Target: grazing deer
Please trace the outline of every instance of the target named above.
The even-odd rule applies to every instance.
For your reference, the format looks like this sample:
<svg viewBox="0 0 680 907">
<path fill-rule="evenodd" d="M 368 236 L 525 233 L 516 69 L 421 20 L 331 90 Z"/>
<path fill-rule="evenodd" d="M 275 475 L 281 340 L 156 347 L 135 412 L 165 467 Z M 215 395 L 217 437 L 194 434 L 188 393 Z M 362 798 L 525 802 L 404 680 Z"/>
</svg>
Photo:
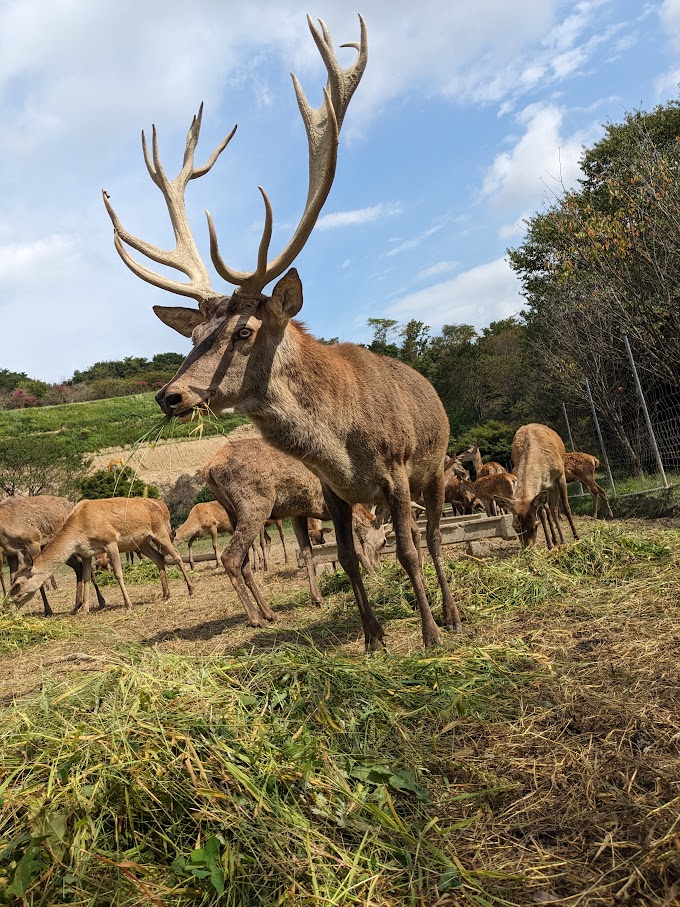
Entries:
<svg viewBox="0 0 680 907">
<path fill-rule="evenodd" d="M 218 534 L 233 534 L 233 527 L 228 514 L 219 502 L 213 501 L 194 505 L 184 523 L 177 528 L 174 540 L 175 544 L 186 542 L 188 546 L 188 556 L 191 570 L 196 569 L 192 553 L 192 543 L 201 537 L 211 536 L 216 565 L 219 564 L 217 545 Z"/>
<path fill-rule="evenodd" d="M 497 515 L 496 505 L 506 506 L 507 501 L 514 498 L 517 484 L 517 477 L 503 469 L 503 474 L 494 474 L 482 476 L 472 483 L 460 480 L 461 487 L 474 499 L 478 500 L 483 506 L 488 517 Z"/>
<path fill-rule="evenodd" d="M 578 481 L 590 491 L 592 498 L 592 517 L 597 519 L 598 503 L 598 497 L 602 498 L 606 507 L 609 517 L 613 519 L 613 515 L 606 492 L 595 480 L 595 471 L 600 465 L 599 459 L 586 453 L 578 452 L 566 452 L 564 458 L 566 483 Z"/>
<path fill-rule="evenodd" d="M 67 499 L 51 495 L 38 495 L 29 497 L 12 497 L 0 502 L 0 555 L 3 551 L 8 561 L 11 586 L 22 562 L 35 560 L 43 549 L 55 536 L 73 509 L 73 503 Z M 64 560 L 76 573 L 76 608 L 81 604 L 83 592 L 83 563 L 75 554 Z M 52 616 L 53 612 L 49 604 L 44 586 L 41 584 L 40 589 L 45 617 Z M 98 587 L 94 582 L 98 603 L 103 607 L 106 603 Z M 3 576 L 2 582 L 3 594 L 7 595 Z"/>
<path fill-rule="evenodd" d="M 475 445 L 470 447 L 460 454 L 455 458 L 461 463 L 470 463 L 474 466 L 475 472 L 475 478 L 478 479 L 490 475 L 498 475 L 507 471 L 500 463 L 494 461 L 484 464 L 482 460 L 480 448 Z"/>
<path fill-rule="evenodd" d="M 76 554 L 83 561 L 83 584 L 82 607 L 83 613 L 89 613 L 89 585 L 92 569 L 92 559 L 102 552 L 106 553 L 120 587 L 128 612 L 133 607 L 124 583 L 120 553 L 131 550 L 140 551 L 156 564 L 160 574 L 164 601 L 170 596 L 165 569 L 165 554 L 172 556 L 180 568 L 186 581 L 190 596 L 194 591 L 181 557 L 172 544 L 168 507 L 163 502 L 151 499 L 130 497 L 80 501 L 72 510 L 55 536 L 33 560 L 32 564 L 25 565 L 14 578 L 10 594 L 15 602 L 21 604 L 30 599 L 46 579 L 60 565 Z M 74 613 L 80 609 L 77 603 Z"/>
<path fill-rule="evenodd" d="M 222 278 L 237 287 L 230 297 L 215 291 L 190 231 L 184 198 L 187 182 L 208 172 L 235 133 L 233 129 L 202 167 L 194 167 L 194 155 L 201 125 L 202 107 L 189 129 L 181 172 L 170 182 L 161 165 L 155 128 L 152 157 L 142 139 L 147 170 L 164 195 L 176 239 L 176 249 L 165 252 L 125 230 L 104 191 L 104 202 L 113 224 L 115 246 L 125 264 L 144 281 L 198 301 L 198 309 L 154 306 L 155 313 L 169 326 L 193 340 L 194 347 L 172 380 L 156 396 L 162 410 L 170 416 L 188 416 L 196 407 L 221 411 L 229 406 L 248 414 L 270 444 L 298 459 L 321 479 L 326 504 L 334 523 L 340 561 L 350 579 L 361 617 L 367 651 L 383 646 L 383 630 L 367 598 L 352 537 L 352 505 L 386 503 L 391 510 L 398 556 L 413 586 L 420 612 L 424 645 L 438 644 L 442 637 L 429 608 L 420 558 L 419 533 L 409 503 L 423 492 L 427 514 L 427 541 L 442 592 L 445 626 L 461 631 L 460 617 L 444 573 L 439 525 L 444 495 L 444 461 L 449 435 L 447 415 L 431 383 L 408 366 L 352 344 L 322 345 L 294 318 L 303 306 L 302 283 L 292 263 L 305 245 L 332 186 L 337 162 L 338 137 L 347 108 L 367 62 L 366 26 L 360 16 L 361 40 L 348 45 L 357 49 L 357 60 L 347 68 L 340 67 L 325 23 L 318 31 L 309 18 L 310 31 L 328 72 L 328 83 L 320 108 L 311 108 L 295 76 L 294 85 L 309 145 L 309 189 L 304 212 L 287 247 L 273 261 L 268 259 L 273 220 L 270 202 L 264 190 L 265 223 L 254 272 L 232 270 L 221 258 L 215 226 L 208 214 L 212 262 Z M 190 278 L 188 284 L 154 272 L 133 258 L 126 245 L 159 263 L 180 270 Z M 261 291 L 276 279 L 270 297 Z"/>
<path fill-rule="evenodd" d="M 558 513 L 560 502 L 568 520 L 574 537 L 578 539 L 568 499 L 564 467 L 565 446 L 559 435 L 547 426 L 539 424 L 528 424 L 517 430 L 512 442 L 512 459 L 517 477 L 514 499 L 502 498 L 502 504 L 512 510 L 514 517 L 513 524 L 523 547 L 535 545 L 539 518 L 543 524 L 547 546 L 551 547 L 545 522 L 551 523 L 544 511 L 544 505 L 548 506 L 558 530 L 560 544 L 565 541 L 558 519 Z"/>
</svg>

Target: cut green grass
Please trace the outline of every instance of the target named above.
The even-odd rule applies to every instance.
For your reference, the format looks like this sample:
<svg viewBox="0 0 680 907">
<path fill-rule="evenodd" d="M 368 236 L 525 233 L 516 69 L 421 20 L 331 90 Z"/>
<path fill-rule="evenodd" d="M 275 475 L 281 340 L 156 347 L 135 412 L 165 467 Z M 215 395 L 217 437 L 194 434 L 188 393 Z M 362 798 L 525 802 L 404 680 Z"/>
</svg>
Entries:
<svg viewBox="0 0 680 907">
<path fill-rule="evenodd" d="M 41 696 L 6 714 L 1 735 L 4 775 L 0 813 L 0 866 L 5 902 L 106 904 L 337 905 L 432 903 L 439 892 L 456 889 L 484 896 L 484 874 L 462 866 L 448 837 L 453 830 L 439 823 L 431 805 L 447 780 L 434 756 L 433 741 L 452 719 L 468 715 L 480 720 L 497 701 L 507 710 L 507 692 L 529 683 L 537 666 L 520 645 L 478 647 L 453 655 L 422 655 L 398 660 L 385 656 L 357 662 L 323 655 L 311 647 L 291 647 L 252 657 L 197 660 L 135 652 L 116 659 L 98 677 L 90 675 L 68 688 L 48 684 Z"/>
</svg>

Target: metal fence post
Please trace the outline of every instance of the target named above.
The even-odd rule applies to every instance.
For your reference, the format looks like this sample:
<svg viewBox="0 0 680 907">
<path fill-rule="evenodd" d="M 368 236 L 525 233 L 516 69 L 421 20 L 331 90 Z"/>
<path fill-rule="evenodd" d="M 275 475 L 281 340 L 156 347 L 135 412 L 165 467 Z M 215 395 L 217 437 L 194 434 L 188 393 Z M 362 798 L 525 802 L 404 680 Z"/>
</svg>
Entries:
<svg viewBox="0 0 680 907">
<path fill-rule="evenodd" d="M 623 335 L 624 344 L 628 355 L 642 409 L 660 474 L 665 488 L 670 488 L 665 472 L 662 461 L 644 396 L 633 356 L 627 336 Z"/>
<path fill-rule="evenodd" d="M 575 452 L 575 446 L 565 403 L 562 401 L 562 407 L 572 452 Z M 585 497 L 585 490 L 583 484 L 579 483 L 581 491 L 581 495 Z"/>
<path fill-rule="evenodd" d="M 604 445 L 601 431 L 588 379 L 586 377 L 585 381 L 585 385 L 592 412 L 593 418 L 597 433 L 601 450 L 612 489 L 613 496 L 616 497 L 616 490 L 610 466 Z"/>
<path fill-rule="evenodd" d="M 567 430 L 572 452 L 575 452 L 575 447 L 572 433 L 568 416 L 566 406 L 564 402 L 562 402 L 562 407 Z"/>
</svg>

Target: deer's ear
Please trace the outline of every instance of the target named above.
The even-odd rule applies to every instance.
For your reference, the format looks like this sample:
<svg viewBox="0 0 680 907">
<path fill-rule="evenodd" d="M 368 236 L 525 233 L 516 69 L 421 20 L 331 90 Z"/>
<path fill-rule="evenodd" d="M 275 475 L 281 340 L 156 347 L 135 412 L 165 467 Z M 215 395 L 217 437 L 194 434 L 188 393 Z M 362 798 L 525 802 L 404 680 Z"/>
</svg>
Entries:
<svg viewBox="0 0 680 907">
<path fill-rule="evenodd" d="M 162 322 L 184 336 L 191 338 L 194 328 L 205 321 L 204 315 L 198 310 L 185 307 L 169 307 L 154 305 L 153 310 Z"/>
<path fill-rule="evenodd" d="M 534 503 L 538 506 L 546 504 L 548 501 L 548 491 L 543 489 L 534 499 Z"/>
<path fill-rule="evenodd" d="M 303 302 L 302 284 L 296 269 L 292 267 L 278 282 L 275 286 L 272 295 L 267 304 L 267 310 L 277 321 L 282 327 L 301 310 Z"/>
<path fill-rule="evenodd" d="M 513 512 L 514 513 L 515 502 L 514 499 L 503 497 L 498 495 L 494 495 L 494 500 L 503 507 Z"/>
</svg>

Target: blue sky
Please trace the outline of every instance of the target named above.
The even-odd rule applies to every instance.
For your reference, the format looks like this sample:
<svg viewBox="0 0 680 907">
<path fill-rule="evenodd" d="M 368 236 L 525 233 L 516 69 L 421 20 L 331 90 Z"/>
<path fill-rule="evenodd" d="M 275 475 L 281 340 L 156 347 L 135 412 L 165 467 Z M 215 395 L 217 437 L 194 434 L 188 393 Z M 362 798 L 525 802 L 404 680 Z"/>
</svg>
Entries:
<svg viewBox="0 0 680 907">
<path fill-rule="evenodd" d="M 142 159 L 140 132 L 156 123 L 164 168 L 173 177 L 180 166 L 187 127 L 201 100 L 206 106 L 196 162 L 201 164 L 236 122 L 238 133 L 210 173 L 188 185 L 186 200 L 196 241 L 209 265 L 204 208 L 215 217 L 223 258 L 238 270 L 253 268 L 262 225 L 261 185 L 267 190 L 275 212 L 271 256 L 285 244 L 297 224 L 307 194 L 307 148 L 289 74 L 296 72 L 312 105 L 318 106 L 326 76 L 306 24 L 306 13 L 325 19 L 336 45 L 359 39 L 358 11 L 368 25 L 369 63 L 344 122 L 335 183 L 315 230 L 296 263 L 304 284 L 303 318 L 316 335 L 359 341 L 370 340 L 367 317 L 419 318 L 437 330 L 445 323 L 471 323 L 479 329 L 522 308 L 518 285 L 505 260 L 505 249 L 522 241 L 522 221 L 576 181 L 580 150 L 602 136 L 602 124 L 677 96 L 680 79 L 680 0 L 512 0 L 363 0 L 355 9 L 344 0 L 247 0 L 194 0 L 190 5 L 172 0 L 0 0 L 0 366 L 55 382 L 98 360 L 189 349 L 186 341 L 156 320 L 151 305 L 187 303 L 138 279 L 123 265 L 113 247 L 111 226 L 100 197 L 105 187 L 125 227 L 158 246 L 171 246 L 171 230 L 162 197 L 149 178 Z M 338 51 L 345 66 L 353 59 L 353 50 Z M 213 286 L 230 292 L 215 274 Z"/>
</svg>

